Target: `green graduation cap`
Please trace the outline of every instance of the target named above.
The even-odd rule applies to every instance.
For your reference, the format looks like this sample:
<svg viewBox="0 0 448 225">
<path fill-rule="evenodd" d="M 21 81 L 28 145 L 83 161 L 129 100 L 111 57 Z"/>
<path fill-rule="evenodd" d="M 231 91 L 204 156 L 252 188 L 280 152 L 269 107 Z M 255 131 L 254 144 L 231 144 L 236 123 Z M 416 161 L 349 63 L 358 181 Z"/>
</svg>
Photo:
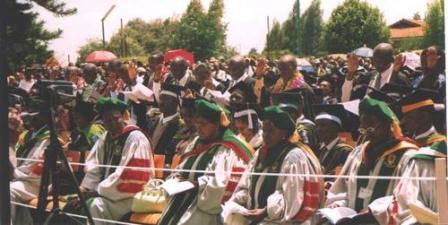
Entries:
<svg viewBox="0 0 448 225">
<path fill-rule="evenodd" d="M 124 113 L 128 107 L 126 103 L 116 98 L 105 97 L 101 97 L 97 102 L 96 105 L 96 109 L 99 114 L 102 114 L 107 111 L 112 110 L 118 110 L 122 113 Z"/>
<path fill-rule="evenodd" d="M 399 125 L 399 121 L 397 117 L 390 107 L 384 102 L 370 97 L 366 97 L 360 102 L 359 107 L 359 111 L 360 115 L 364 114 L 368 114 L 375 115 L 390 122 L 391 124 L 391 128 L 395 137 L 398 138 L 403 136 Z"/>
<path fill-rule="evenodd" d="M 267 120 L 271 121 L 278 128 L 287 130 L 290 136 L 294 131 L 295 129 L 295 124 L 287 112 L 286 112 L 279 106 L 269 106 L 264 109 L 263 114 L 262 116 L 264 121 Z"/>
<path fill-rule="evenodd" d="M 194 102 L 195 106 L 195 113 L 196 115 L 205 119 L 215 124 L 219 124 L 224 127 L 227 127 L 230 123 L 230 122 L 227 115 L 230 112 L 226 110 L 221 107 L 215 103 L 210 102 L 204 99 L 198 99 Z"/>
</svg>

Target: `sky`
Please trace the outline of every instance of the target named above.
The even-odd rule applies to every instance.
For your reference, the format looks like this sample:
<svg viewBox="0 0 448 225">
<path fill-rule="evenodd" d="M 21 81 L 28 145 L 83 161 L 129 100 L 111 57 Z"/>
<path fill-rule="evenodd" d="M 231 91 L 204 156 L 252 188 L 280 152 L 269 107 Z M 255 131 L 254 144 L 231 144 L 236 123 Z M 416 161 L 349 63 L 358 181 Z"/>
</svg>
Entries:
<svg viewBox="0 0 448 225">
<path fill-rule="evenodd" d="M 81 0 L 63 0 L 70 7 L 78 8 L 78 13 L 72 16 L 62 17 L 56 17 L 41 8 L 37 7 L 41 20 L 45 21 L 46 28 L 51 30 L 60 29 L 64 32 L 59 38 L 50 42 L 50 49 L 55 50 L 55 55 L 63 64 L 67 63 L 69 54 L 71 63 L 76 61 L 78 49 L 90 39 L 102 39 L 101 18 L 112 5 L 117 5 L 105 21 L 105 36 L 107 41 L 115 33 L 119 31 L 121 18 L 124 24 L 134 18 L 141 18 L 147 21 L 159 18 L 180 17 L 191 0 Z M 286 20 L 293 6 L 295 0 L 225 0 L 224 22 L 228 23 L 227 36 L 227 44 L 234 47 L 241 53 L 246 53 L 252 48 L 259 50 L 264 48 L 267 29 L 267 15 L 271 23 L 275 20 L 282 22 Z M 427 4 L 433 0 L 367 0 L 370 4 L 379 8 L 383 12 L 387 25 L 391 24 L 403 18 L 412 18 L 417 11 L 423 18 L 426 13 Z M 328 20 L 333 10 L 345 0 L 321 0 L 324 21 Z M 301 0 L 301 12 L 303 13 L 310 4 L 312 0 Z M 212 0 L 201 0 L 206 10 Z"/>
</svg>

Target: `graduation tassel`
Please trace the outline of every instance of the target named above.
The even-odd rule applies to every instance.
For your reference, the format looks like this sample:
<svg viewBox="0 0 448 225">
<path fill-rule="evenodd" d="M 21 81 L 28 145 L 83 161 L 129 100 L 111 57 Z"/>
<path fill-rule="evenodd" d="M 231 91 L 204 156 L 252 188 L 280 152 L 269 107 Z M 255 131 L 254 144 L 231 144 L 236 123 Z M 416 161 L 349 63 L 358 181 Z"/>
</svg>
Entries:
<svg viewBox="0 0 448 225">
<path fill-rule="evenodd" d="M 402 131 L 400 126 L 398 122 L 399 121 L 394 120 L 392 123 L 391 127 L 393 135 L 396 139 L 403 137 Z"/>
</svg>

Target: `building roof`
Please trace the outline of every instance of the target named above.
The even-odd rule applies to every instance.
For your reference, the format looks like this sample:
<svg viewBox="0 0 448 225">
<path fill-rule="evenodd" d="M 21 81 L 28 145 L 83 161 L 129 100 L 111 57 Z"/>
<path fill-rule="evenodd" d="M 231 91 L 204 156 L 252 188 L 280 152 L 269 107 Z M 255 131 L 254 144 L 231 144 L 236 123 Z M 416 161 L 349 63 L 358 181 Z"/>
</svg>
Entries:
<svg viewBox="0 0 448 225">
<path fill-rule="evenodd" d="M 403 19 L 394 23 L 389 26 L 390 30 L 390 34 L 392 39 L 412 38 L 417 37 L 423 37 L 425 32 L 426 24 L 426 22 L 422 20 L 417 20 Z"/>
</svg>

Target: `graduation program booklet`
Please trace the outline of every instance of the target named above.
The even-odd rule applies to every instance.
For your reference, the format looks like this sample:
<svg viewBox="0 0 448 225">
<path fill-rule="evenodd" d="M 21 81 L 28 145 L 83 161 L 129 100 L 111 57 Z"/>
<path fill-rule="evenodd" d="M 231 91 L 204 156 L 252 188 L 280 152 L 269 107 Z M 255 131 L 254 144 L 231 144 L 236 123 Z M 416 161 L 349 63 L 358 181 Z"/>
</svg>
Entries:
<svg viewBox="0 0 448 225">
<path fill-rule="evenodd" d="M 161 188 L 164 189 L 169 196 L 173 196 L 173 195 L 187 191 L 192 189 L 196 186 L 191 182 L 187 181 L 180 181 L 176 179 L 167 179 L 161 186 Z"/>
<path fill-rule="evenodd" d="M 340 219 L 347 218 L 351 218 L 357 215 L 357 212 L 350 208 L 346 207 L 338 207 L 336 208 L 323 208 L 318 210 L 318 212 L 322 217 L 327 219 L 331 224 L 336 224 Z"/>
</svg>

